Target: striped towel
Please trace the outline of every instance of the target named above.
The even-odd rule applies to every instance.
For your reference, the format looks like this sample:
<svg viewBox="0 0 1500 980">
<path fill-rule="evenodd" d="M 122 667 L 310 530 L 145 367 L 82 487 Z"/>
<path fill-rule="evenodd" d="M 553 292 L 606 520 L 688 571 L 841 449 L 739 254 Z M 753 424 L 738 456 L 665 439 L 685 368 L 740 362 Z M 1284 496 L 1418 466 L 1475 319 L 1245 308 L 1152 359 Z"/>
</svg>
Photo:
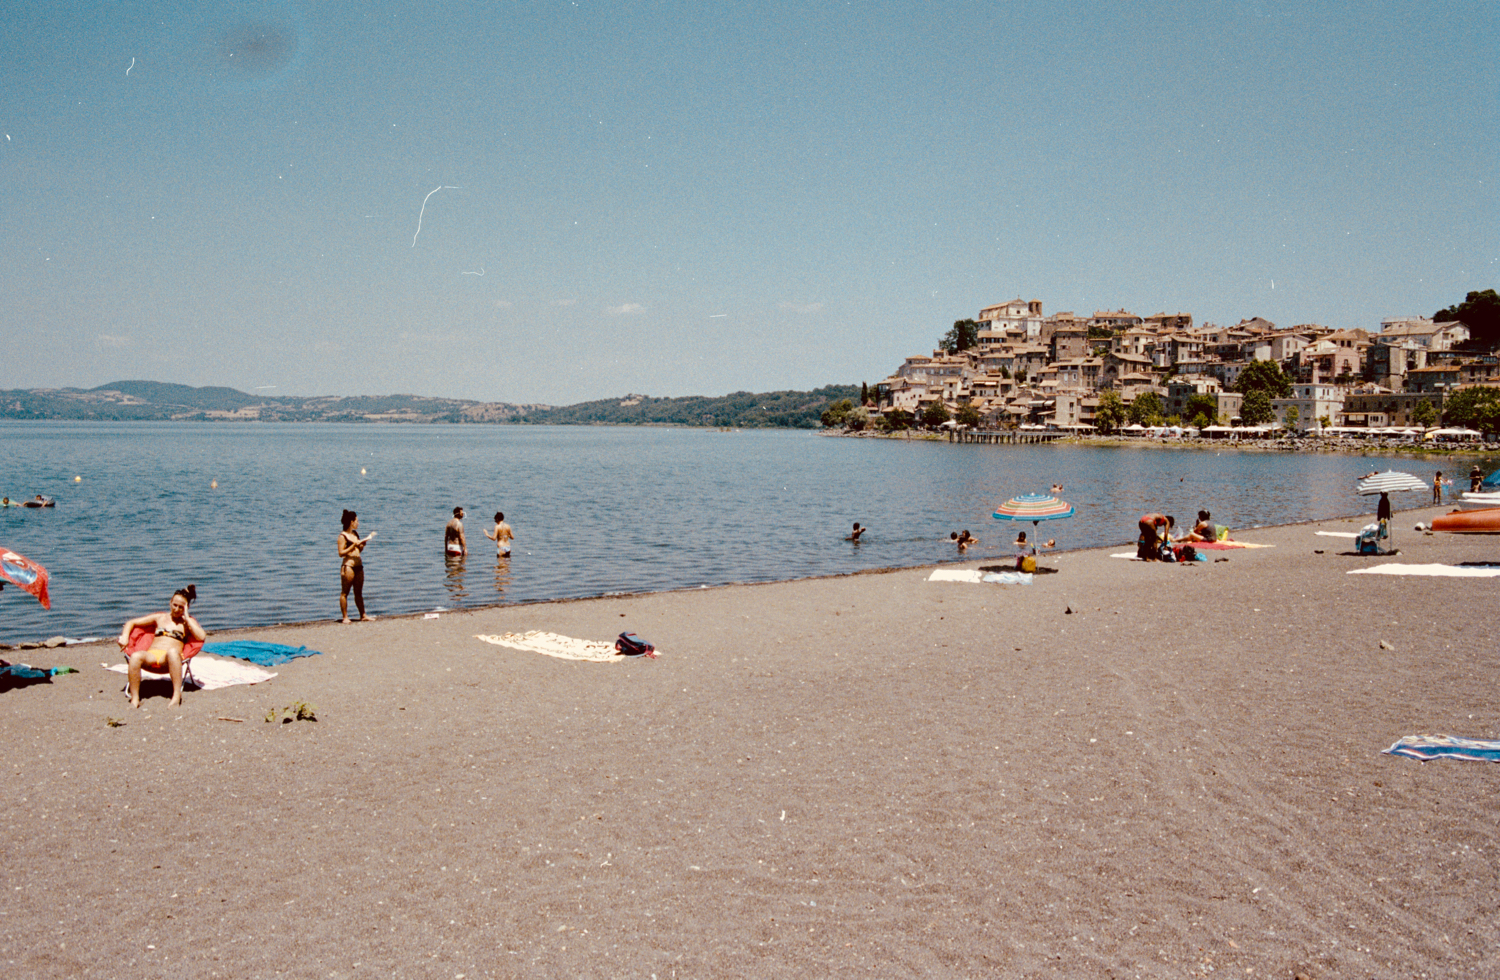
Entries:
<svg viewBox="0 0 1500 980">
<path fill-rule="evenodd" d="M 1424 761 L 1441 758 L 1452 758 L 1466 760 L 1500 762 L 1500 740 L 1480 740 L 1444 735 L 1415 735 L 1403 737 L 1386 750 L 1385 754 L 1400 755 Z"/>
</svg>

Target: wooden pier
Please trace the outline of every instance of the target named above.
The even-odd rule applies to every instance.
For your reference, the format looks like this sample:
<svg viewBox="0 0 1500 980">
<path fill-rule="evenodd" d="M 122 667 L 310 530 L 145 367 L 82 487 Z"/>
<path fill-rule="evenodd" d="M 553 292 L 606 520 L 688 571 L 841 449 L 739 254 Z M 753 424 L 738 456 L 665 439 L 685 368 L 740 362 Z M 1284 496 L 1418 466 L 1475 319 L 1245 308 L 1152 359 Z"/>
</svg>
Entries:
<svg viewBox="0 0 1500 980">
<path fill-rule="evenodd" d="M 950 430 L 949 442 L 985 444 L 1035 444 L 1053 442 L 1070 434 L 1061 431 L 979 430 Z"/>
</svg>

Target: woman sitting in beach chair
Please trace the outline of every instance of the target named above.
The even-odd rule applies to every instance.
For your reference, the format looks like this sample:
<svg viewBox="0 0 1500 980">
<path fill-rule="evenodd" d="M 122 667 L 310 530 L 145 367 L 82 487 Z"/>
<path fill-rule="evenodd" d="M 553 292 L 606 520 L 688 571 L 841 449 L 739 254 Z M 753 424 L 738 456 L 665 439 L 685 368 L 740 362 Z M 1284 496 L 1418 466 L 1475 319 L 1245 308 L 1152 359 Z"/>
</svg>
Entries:
<svg viewBox="0 0 1500 980">
<path fill-rule="evenodd" d="M 140 708 L 139 692 L 142 669 L 154 674 L 168 674 L 172 680 L 173 692 L 170 704 L 177 707 L 181 702 L 185 664 L 201 649 L 207 634 L 189 612 L 190 604 L 196 597 L 196 587 L 191 584 L 184 589 L 177 590 L 171 598 L 168 610 L 132 619 L 124 624 L 118 642 L 129 661 L 128 682 L 131 707 Z"/>
</svg>

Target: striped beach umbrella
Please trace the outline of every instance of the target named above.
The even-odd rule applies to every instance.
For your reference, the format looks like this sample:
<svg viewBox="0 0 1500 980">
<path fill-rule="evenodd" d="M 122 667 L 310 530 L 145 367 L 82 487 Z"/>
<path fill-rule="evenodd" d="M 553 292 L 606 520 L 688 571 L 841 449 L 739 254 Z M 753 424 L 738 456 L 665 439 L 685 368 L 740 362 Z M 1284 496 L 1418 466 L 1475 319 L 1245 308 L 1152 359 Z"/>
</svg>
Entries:
<svg viewBox="0 0 1500 980">
<path fill-rule="evenodd" d="M 1356 490 L 1359 495 L 1364 496 L 1387 494 L 1395 492 L 1422 491 L 1428 490 L 1429 486 L 1420 479 L 1408 473 L 1396 471 L 1388 471 L 1384 473 L 1375 473 L 1360 480 L 1357 485 Z M 1390 528 L 1386 530 L 1391 547 L 1387 548 L 1388 553 L 1395 553 L 1393 535 Z"/>
<path fill-rule="evenodd" d="M 1355 489 L 1360 496 L 1369 496 L 1384 493 L 1428 490 L 1430 487 L 1420 479 L 1408 473 L 1395 471 L 1373 474 L 1360 480 Z"/>
<path fill-rule="evenodd" d="M 1051 494 L 1037 494 L 1024 494 L 1010 499 L 996 509 L 992 516 L 995 520 L 1016 521 L 1030 521 L 1036 527 L 1041 521 L 1068 518 L 1074 515 L 1075 507 Z M 1034 530 L 1032 545 L 1033 555 L 1036 550 L 1036 534 Z"/>
<path fill-rule="evenodd" d="M 1067 518 L 1074 515 L 1075 509 L 1072 505 L 1050 494 L 1024 494 L 1010 499 L 996 509 L 992 516 L 996 520 L 1029 521 L 1036 524 L 1043 520 L 1049 520 Z"/>
</svg>

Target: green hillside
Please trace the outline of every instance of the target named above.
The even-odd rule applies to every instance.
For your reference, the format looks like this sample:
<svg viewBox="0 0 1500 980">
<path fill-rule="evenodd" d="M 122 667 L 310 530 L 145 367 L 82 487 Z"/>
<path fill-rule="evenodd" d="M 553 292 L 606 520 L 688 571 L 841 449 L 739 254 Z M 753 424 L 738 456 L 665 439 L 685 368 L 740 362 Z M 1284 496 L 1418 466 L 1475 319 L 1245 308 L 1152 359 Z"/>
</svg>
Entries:
<svg viewBox="0 0 1500 980">
<path fill-rule="evenodd" d="M 635 395 L 562 407 L 485 402 L 406 395 L 336 397 L 262 396 L 223 387 L 200 387 L 141 380 L 125 380 L 89 389 L 66 388 L 0 391 L 0 419 L 104 421 L 375 422 L 503 424 L 582 424 L 818 428 L 822 411 L 834 400 L 858 397 L 858 386 L 831 385 L 813 391 L 739 392 L 720 397 L 659 398 Z"/>
</svg>

